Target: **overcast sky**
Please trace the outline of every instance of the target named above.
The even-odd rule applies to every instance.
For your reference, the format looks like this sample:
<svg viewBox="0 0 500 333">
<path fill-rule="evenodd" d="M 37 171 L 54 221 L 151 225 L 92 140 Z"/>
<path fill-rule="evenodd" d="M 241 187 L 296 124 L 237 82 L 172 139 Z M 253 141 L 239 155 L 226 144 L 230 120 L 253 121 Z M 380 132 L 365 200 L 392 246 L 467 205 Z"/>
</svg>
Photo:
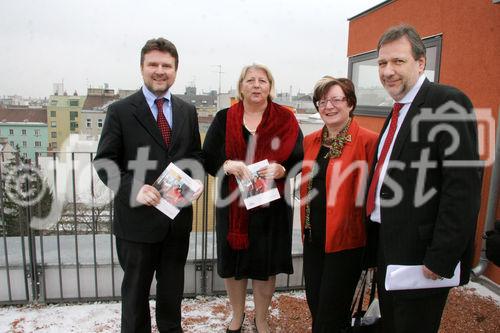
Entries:
<svg viewBox="0 0 500 333">
<path fill-rule="evenodd" d="M 64 81 L 65 90 L 85 95 L 87 86 L 102 87 L 105 82 L 113 89 L 137 89 L 142 83 L 139 65 L 139 53 L 146 40 L 162 36 L 172 41 L 178 48 L 180 63 L 177 79 L 172 91 L 183 94 L 186 86 L 194 82 L 199 92 L 219 89 L 218 65 L 222 65 L 222 92 L 234 87 L 242 66 L 255 61 L 269 66 L 277 82 L 277 91 L 292 91 L 310 92 L 317 79 L 324 75 L 347 76 L 347 48 L 348 18 L 374 6 L 383 0 L 308 0 L 251 0 L 174 1 L 162 0 L 109 0 L 105 1 L 97 0 L 17 0 L 0 2 L 0 96 L 16 94 L 26 96 L 41 97 L 51 95 L 53 83 Z"/>
</svg>

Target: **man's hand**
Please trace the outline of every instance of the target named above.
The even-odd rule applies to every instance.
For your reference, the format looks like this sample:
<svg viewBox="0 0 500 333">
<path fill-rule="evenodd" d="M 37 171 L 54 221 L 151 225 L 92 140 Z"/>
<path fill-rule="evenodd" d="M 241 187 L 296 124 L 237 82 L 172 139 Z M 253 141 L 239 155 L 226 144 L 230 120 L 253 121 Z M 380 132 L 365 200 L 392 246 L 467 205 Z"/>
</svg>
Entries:
<svg viewBox="0 0 500 333">
<path fill-rule="evenodd" d="M 159 204 L 161 196 L 160 192 L 154 187 L 150 185 L 143 185 L 139 191 L 137 195 L 136 200 L 140 203 L 147 206 L 154 206 L 158 204 Z"/>
<path fill-rule="evenodd" d="M 199 190 L 194 193 L 193 196 L 193 201 L 197 200 L 203 192 L 204 191 L 204 187 L 203 182 L 197 179 L 194 179 L 194 181 L 198 183 L 200 186 Z"/>
<path fill-rule="evenodd" d="M 422 269 L 423 271 L 423 275 L 428 279 L 436 280 L 437 279 L 442 279 L 444 278 L 435 273 L 430 270 L 424 265 Z"/>
</svg>

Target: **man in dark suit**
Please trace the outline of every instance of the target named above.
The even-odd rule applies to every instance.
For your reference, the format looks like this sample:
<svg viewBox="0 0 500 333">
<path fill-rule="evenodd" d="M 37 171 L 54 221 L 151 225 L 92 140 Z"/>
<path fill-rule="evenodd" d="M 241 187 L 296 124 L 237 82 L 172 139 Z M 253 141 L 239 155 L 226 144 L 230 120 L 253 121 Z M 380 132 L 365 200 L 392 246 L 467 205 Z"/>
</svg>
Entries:
<svg viewBox="0 0 500 333">
<path fill-rule="evenodd" d="M 190 232 L 192 228 L 192 209 L 190 205 L 181 209 L 177 216 L 172 220 L 154 207 L 160 200 L 160 193 L 155 187 L 151 186 L 170 162 L 185 164 L 179 160 L 191 160 L 191 164 L 200 165 L 201 156 L 200 139 L 196 109 L 173 95 L 169 90 L 175 80 L 178 66 L 178 54 L 175 45 L 163 38 L 148 40 L 141 52 L 141 71 L 144 83 L 142 89 L 130 96 L 111 105 L 108 109 L 96 155 L 94 165 L 102 181 L 115 192 L 114 205 L 114 231 L 119 262 L 124 271 L 121 290 L 122 296 L 122 307 L 121 332 L 151 332 L 151 322 L 148 299 L 153 276 L 156 272 L 156 322 L 160 332 L 181 332 L 181 303 L 184 286 L 184 268 L 188 252 Z M 196 199 L 201 193 L 201 189 L 195 195 Z"/>
<path fill-rule="evenodd" d="M 452 87 L 431 83 L 424 75 L 426 61 L 425 48 L 420 37 L 413 27 L 404 25 L 391 28 L 380 38 L 378 45 L 378 64 L 381 83 L 396 103 L 381 132 L 368 192 L 366 205 L 369 235 L 375 230 L 378 247 L 377 257 L 379 294 L 384 332 L 437 332 L 450 288 L 436 288 L 390 291 L 385 290 L 386 265 L 422 265 L 422 278 L 433 280 L 452 277 L 455 268 L 460 261 L 461 273 L 460 285 L 468 282 L 472 258 L 477 216 L 479 210 L 482 172 L 478 164 L 477 127 L 471 102 L 461 91 Z"/>
</svg>

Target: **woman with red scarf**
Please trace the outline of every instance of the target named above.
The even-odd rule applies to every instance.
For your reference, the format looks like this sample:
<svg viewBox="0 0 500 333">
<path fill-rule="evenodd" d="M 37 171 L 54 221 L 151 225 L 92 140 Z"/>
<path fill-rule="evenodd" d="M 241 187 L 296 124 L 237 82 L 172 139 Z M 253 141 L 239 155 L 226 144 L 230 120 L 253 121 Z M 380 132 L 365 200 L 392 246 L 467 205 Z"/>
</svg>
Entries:
<svg viewBox="0 0 500 333">
<path fill-rule="evenodd" d="M 367 175 L 376 144 L 377 134 L 360 126 L 353 118 L 353 113 L 356 106 L 356 97 L 353 83 L 347 79 L 326 76 L 318 81 L 314 89 L 313 101 L 324 124 L 323 128 L 306 136 L 304 140 L 304 159 L 302 168 L 301 197 L 301 217 L 304 247 L 303 268 L 307 301 L 311 312 L 313 333 L 327 332 L 331 333 L 342 332 L 350 326 L 350 306 L 361 271 L 361 261 L 366 238 L 362 217 Z"/>
<path fill-rule="evenodd" d="M 224 280 L 232 309 L 232 318 L 226 332 L 240 332 L 245 316 L 245 304 L 247 280 L 251 278 L 255 308 L 255 324 L 258 332 L 269 332 L 269 327 L 267 323 L 268 311 L 275 288 L 275 276 L 279 273 L 293 274 L 291 247 L 292 225 L 293 220 L 292 211 L 285 198 L 290 196 L 289 186 L 285 187 L 289 178 L 295 175 L 287 172 L 302 160 L 302 134 L 294 114 L 285 107 L 272 102 L 274 91 L 274 80 L 270 72 L 265 66 L 254 64 L 243 68 L 238 83 L 238 103 L 217 113 L 207 133 L 203 147 L 206 171 L 210 174 L 218 177 L 218 198 L 216 214 L 218 273 Z M 258 176 L 274 182 L 280 193 L 280 199 L 272 201 L 266 205 L 247 210 L 243 204 L 241 194 L 238 188 L 237 179 L 248 180 L 254 178 L 246 166 L 266 159 L 270 162 L 268 166 L 258 171 Z"/>
</svg>

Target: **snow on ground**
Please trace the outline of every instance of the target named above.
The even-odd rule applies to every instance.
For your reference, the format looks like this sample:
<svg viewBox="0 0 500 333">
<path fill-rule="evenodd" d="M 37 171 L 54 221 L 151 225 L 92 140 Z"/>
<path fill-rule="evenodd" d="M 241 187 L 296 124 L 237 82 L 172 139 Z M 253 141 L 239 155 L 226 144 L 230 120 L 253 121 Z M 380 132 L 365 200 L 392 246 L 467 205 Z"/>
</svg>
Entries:
<svg viewBox="0 0 500 333">
<path fill-rule="evenodd" d="M 25 332 L 100 332 L 104 333 L 119 332 L 120 316 L 120 302 L 115 302 L 72 305 L 61 304 L 55 305 L 36 305 L 16 307 L 12 306 L 6 307 L 0 307 L 0 332 L 10 332 L 14 333 Z M 183 300 L 183 325 L 185 332 L 224 332 L 229 322 L 229 305 L 227 297 L 198 297 Z M 471 282 L 467 285 L 475 294 L 485 297 L 492 297 L 500 307 L 500 296 L 479 284 Z M 275 295 L 286 295 L 304 300 L 305 296 L 303 291 L 287 293 L 279 293 Z M 247 314 L 253 311 L 253 300 L 251 294 L 247 298 Z M 154 321 L 154 301 L 150 302 L 153 328 L 157 328 Z M 274 307 L 271 312 L 271 317 L 279 318 L 280 312 Z M 249 327 L 248 319 L 244 327 Z"/>
</svg>

